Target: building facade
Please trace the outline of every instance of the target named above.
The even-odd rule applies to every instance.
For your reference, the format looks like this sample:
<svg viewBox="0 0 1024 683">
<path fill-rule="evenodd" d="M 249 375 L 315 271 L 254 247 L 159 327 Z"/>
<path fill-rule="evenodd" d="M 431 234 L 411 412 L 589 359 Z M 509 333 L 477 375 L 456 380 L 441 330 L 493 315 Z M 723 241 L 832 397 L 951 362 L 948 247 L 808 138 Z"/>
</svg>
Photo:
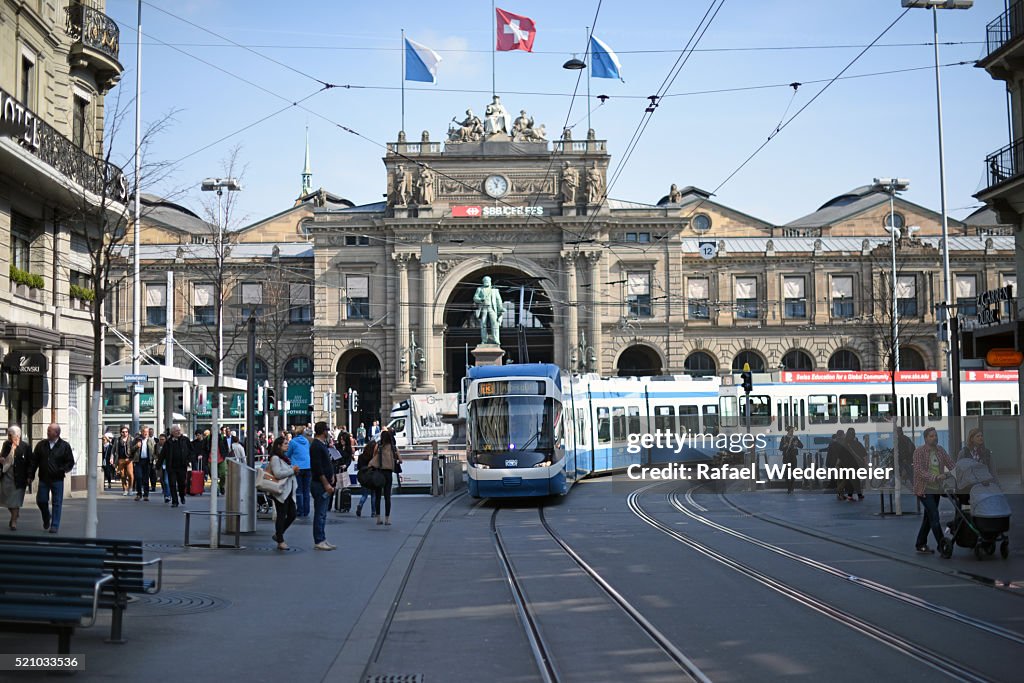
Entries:
<svg viewBox="0 0 1024 683">
<path fill-rule="evenodd" d="M 93 335 L 89 311 L 92 292 L 90 242 L 107 212 L 121 214 L 129 191 L 121 170 L 104 162 L 104 96 L 117 82 L 123 70 L 118 60 L 119 38 L 117 25 L 103 13 L 103 2 L 68 2 L 64 0 L 4 1 L 0 1 L 0 258 L 0 353 L 4 364 L 0 376 L 0 411 L 7 423 L 20 425 L 27 440 L 43 439 L 49 422 L 57 422 L 78 456 L 77 475 L 85 471 L 87 413 L 91 397 Z"/>
</svg>

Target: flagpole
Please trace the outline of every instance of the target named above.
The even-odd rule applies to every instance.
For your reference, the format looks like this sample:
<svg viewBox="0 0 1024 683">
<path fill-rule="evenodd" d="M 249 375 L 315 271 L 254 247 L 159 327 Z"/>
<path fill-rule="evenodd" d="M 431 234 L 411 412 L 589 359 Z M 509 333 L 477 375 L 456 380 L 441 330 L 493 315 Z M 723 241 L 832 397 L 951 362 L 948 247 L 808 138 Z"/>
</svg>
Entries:
<svg viewBox="0 0 1024 683">
<path fill-rule="evenodd" d="M 492 0 L 491 25 L 492 23 L 492 100 L 496 93 L 495 76 L 496 37 L 496 13 L 494 0 Z"/>
<path fill-rule="evenodd" d="M 587 118 L 588 136 L 591 129 L 591 98 L 590 85 L 592 66 L 590 51 L 591 42 L 590 35 L 590 29 L 589 25 L 586 29 L 587 39 L 585 55 L 585 61 L 587 65 Z"/>
<path fill-rule="evenodd" d="M 401 71 L 401 128 L 400 130 L 404 132 L 405 124 L 405 88 L 404 86 L 406 73 L 405 68 L 406 51 L 404 29 L 403 27 L 401 30 Z"/>
</svg>

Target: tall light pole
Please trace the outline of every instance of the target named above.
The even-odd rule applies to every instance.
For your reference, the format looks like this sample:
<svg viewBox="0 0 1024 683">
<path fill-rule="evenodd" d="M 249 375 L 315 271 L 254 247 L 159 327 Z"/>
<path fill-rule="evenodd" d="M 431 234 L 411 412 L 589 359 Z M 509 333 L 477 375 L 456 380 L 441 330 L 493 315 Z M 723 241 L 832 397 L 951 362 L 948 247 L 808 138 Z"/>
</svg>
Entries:
<svg viewBox="0 0 1024 683">
<path fill-rule="evenodd" d="M 141 84 L 142 32 L 142 0 L 138 0 L 137 11 L 136 88 L 134 108 L 135 120 L 134 143 L 134 174 L 133 249 L 133 312 L 132 343 L 132 374 L 139 375 L 141 316 L 140 249 L 141 211 L 140 186 L 141 162 Z M 138 434 L 140 423 L 140 394 L 134 391 L 131 395 L 132 427 L 132 434 Z M 102 381 L 98 378 L 94 381 Z"/>
<path fill-rule="evenodd" d="M 224 189 L 231 191 L 238 191 L 242 188 L 235 178 L 207 178 L 202 182 L 201 191 L 215 191 L 217 195 L 217 238 L 215 247 L 217 266 L 215 301 L 216 315 L 216 373 L 215 384 L 216 400 L 211 400 L 211 443 L 210 466 L 211 487 L 210 502 L 210 548 L 216 548 L 219 542 L 218 533 L 219 526 L 217 517 L 218 507 L 217 493 L 218 487 L 219 422 L 223 405 L 223 278 L 225 254 L 224 245 L 224 219 L 222 213 L 222 197 Z M 253 374 L 254 368 L 250 367 L 248 373 Z"/>
<path fill-rule="evenodd" d="M 973 7 L 973 0 L 901 0 L 904 8 L 923 8 L 932 10 L 933 24 L 934 65 L 936 92 L 941 211 L 942 225 L 942 250 L 944 283 L 943 292 L 944 300 L 941 306 L 942 314 L 940 320 L 946 324 L 947 338 L 945 344 L 945 368 L 950 385 L 954 384 L 953 371 L 952 346 L 949 337 L 951 330 L 949 322 L 952 300 L 952 285 L 950 269 L 948 223 L 946 189 L 941 88 L 938 33 L 937 14 L 938 9 L 956 9 L 965 10 Z M 959 416 L 961 407 L 950 400 L 949 416 Z M 949 446 L 952 453 L 957 446 L 953 443 L 951 438 Z"/>
</svg>

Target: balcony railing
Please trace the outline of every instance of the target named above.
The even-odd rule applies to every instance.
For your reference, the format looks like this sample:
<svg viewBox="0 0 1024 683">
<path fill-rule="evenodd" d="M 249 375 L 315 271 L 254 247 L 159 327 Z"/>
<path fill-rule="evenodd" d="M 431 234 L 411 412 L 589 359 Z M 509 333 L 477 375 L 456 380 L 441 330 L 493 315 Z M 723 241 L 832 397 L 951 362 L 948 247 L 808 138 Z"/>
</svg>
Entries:
<svg viewBox="0 0 1024 683">
<path fill-rule="evenodd" d="M 1024 3 L 1016 0 L 1008 9 L 987 26 L 986 45 L 987 50 L 986 54 L 990 56 L 1009 42 L 1024 35 Z"/>
<path fill-rule="evenodd" d="M 988 178 L 988 183 L 987 187 L 991 188 L 1018 176 L 1024 168 L 1024 138 L 1022 138 L 987 156 L 985 161 Z"/>
<path fill-rule="evenodd" d="M 128 185 L 122 170 L 116 166 L 105 162 L 90 155 L 41 119 L 8 93 L 0 89 L 0 135 L 8 134 L 29 152 L 67 178 L 95 195 L 122 203 L 128 199 Z"/>
<path fill-rule="evenodd" d="M 72 2 L 66 9 L 66 31 L 73 40 L 81 42 L 85 46 L 103 53 L 117 61 L 119 53 L 119 29 L 115 21 L 104 13 L 94 8 L 78 2 Z"/>
</svg>

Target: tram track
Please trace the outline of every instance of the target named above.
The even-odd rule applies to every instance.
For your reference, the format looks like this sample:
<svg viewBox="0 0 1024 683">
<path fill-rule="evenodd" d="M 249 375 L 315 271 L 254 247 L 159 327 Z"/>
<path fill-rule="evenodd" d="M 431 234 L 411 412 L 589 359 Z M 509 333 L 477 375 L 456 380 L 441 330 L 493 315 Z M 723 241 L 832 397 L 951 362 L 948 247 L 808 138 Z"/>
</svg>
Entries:
<svg viewBox="0 0 1024 683">
<path fill-rule="evenodd" d="M 943 617 L 1020 645 L 1024 645 L 1024 634 L 1004 628 L 990 622 L 967 615 L 951 608 L 936 604 L 913 595 L 867 578 L 855 575 L 809 557 L 753 537 L 708 518 L 689 509 L 681 501 L 678 493 L 669 494 L 669 500 L 673 507 L 690 518 L 718 531 L 750 544 L 799 563 L 803 565 L 897 601 Z M 693 501 L 687 492 L 687 502 Z M 701 512 L 708 512 L 705 507 Z"/>
<path fill-rule="evenodd" d="M 833 537 L 802 525 L 779 519 L 771 515 L 747 509 L 732 500 L 722 492 L 717 496 L 727 505 L 741 514 L 758 519 L 767 523 L 811 537 L 827 541 L 833 544 L 849 548 L 889 560 L 977 585 L 998 590 L 1003 594 L 1024 599 L 1024 592 L 1019 587 L 984 576 L 959 569 L 946 569 L 917 562 L 890 551 L 870 545 Z M 691 492 L 687 492 L 687 501 L 693 501 Z"/>
<path fill-rule="evenodd" d="M 997 680 L 972 670 L 965 665 L 920 643 L 912 641 L 883 626 L 853 615 L 791 584 L 776 578 L 753 566 L 728 555 L 671 527 L 646 510 L 640 503 L 640 497 L 662 483 L 656 483 L 634 491 L 627 496 L 627 506 L 642 522 L 704 556 L 842 625 L 925 665 L 955 680 L 973 683 L 990 683 Z"/>
<path fill-rule="evenodd" d="M 542 528 L 564 553 L 592 582 L 649 640 L 691 680 L 697 683 L 710 683 L 710 679 L 655 626 L 571 547 L 551 526 L 546 519 L 543 506 L 538 506 L 538 514 Z M 565 679 L 560 673 L 550 644 L 546 641 L 537 611 L 531 603 L 514 567 L 509 550 L 498 526 L 497 519 L 502 507 L 496 507 L 491 515 L 490 526 L 496 552 L 503 570 L 542 679 L 546 683 L 558 683 Z"/>
</svg>

